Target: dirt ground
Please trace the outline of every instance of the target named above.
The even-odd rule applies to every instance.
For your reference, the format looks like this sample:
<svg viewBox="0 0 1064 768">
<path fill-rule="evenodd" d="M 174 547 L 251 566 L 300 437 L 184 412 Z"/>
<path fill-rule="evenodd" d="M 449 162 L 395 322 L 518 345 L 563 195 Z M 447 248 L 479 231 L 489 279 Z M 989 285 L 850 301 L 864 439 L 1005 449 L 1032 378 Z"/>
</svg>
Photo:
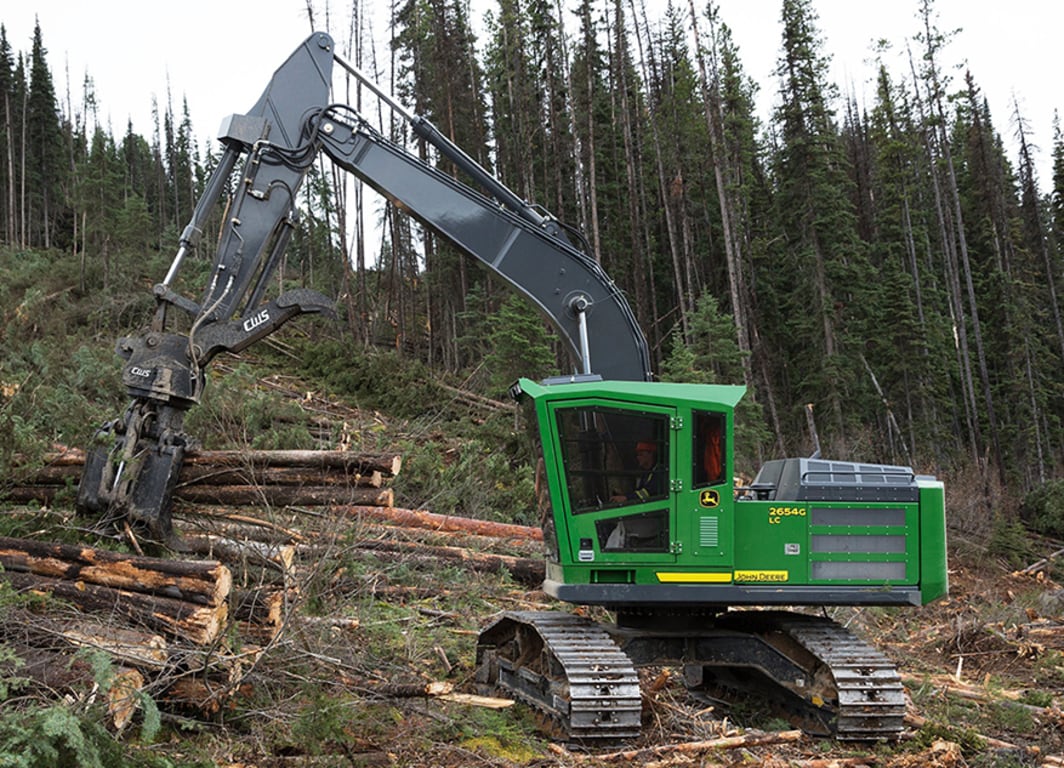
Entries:
<svg viewBox="0 0 1064 768">
<path fill-rule="evenodd" d="M 164 729 L 149 745 L 137 740 L 135 725 L 120 735 L 133 753 L 148 750 L 181 766 L 232 768 L 301 768 L 313 766 L 567 767 L 572 766 L 765 766 L 769 768 L 1064 766 L 1064 589 L 1048 575 L 1054 564 L 1024 573 L 1021 566 L 987 555 L 984 547 L 951 545 L 949 598 L 921 608 L 840 608 L 829 615 L 890 656 L 901 672 L 910 701 L 904 737 L 893 743 L 845 743 L 805 736 L 755 702 L 725 704 L 692 698 L 676 670 L 644 670 L 644 733 L 636 742 L 584 751 L 545 737 L 536 716 L 521 705 L 493 707 L 467 697 L 478 693 L 473 674 L 477 631 L 502 610 L 567 609 L 509 572 L 471 569 L 468 562 L 428 558 L 426 551 L 488 551 L 526 560 L 539 557 L 539 543 L 409 530 L 367 522 L 337 521 L 320 511 L 285 510 L 267 521 L 270 533 L 291 532 L 296 560 L 286 572 L 233 564 L 234 587 L 245 589 L 275 578 L 290 596 L 283 631 L 259 648 L 212 712 L 187 711 L 156 694 Z M 52 509 L 47 515 L 28 510 L 18 535 L 53 536 L 50 526 L 68 531 L 79 522 Z M 92 698 L 91 683 L 70 682 L 62 696 L 78 701 Z M 1035 548 L 1048 554 L 1064 547 L 1060 542 L 1042 542 Z M 247 640 L 234 631 L 226 640 L 235 649 Z M 25 610 L 52 611 L 46 602 Z"/>
<path fill-rule="evenodd" d="M 921 609 L 838 609 L 832 616 L 883 650 L 899 665 L 911 701 L 905 734 L 898 742 L 873 744 L 843 743 L 804 736 L 765 712 L 756 703 L 726 707 L 692 699 L 673 670 L 649 670 L 644 673 L 644 734 L 636 743 L 584 751 L 544 738 L 538 731 L 536 717 L 519 706 L 495 712 L 437 700 L 373 702 L 364 707 L 359 721 L 360 735 L 315 757 L 295 744 L 267 755 L 234 747 L 229 768 L 278 768 L 308 765 L 560 766 L 746 766 L 828 768 L 875 766 L 898 768 L 973 766 L 1064 766 L 1064 654 L 1064 607 L 1061 588 L 1043 575 L 1021 575 L 1005 564 L 985 557 L 958 555 L 951 565 L 951 597 Z M 444 647 L 439 631 L 466 639 L 455 648 L 471 650 L 476 623 L 471 615 L 453 613 L 453 597 L 442 588 L 438 598 L 412 600 L 398 609 L 442 620 L 426 629 L 425 645 L 407 649 L 407 659 L 426 679 L 444 674 L 427 646 Z M 534 590 L 517 590 L 488 578 L 474 578 L 465 585 L 480 607 L 545 607 L 547 598 Z M 472 691 L 470 657 L 459 650 L 450 677 L 458 689 Z"/>
</svg>

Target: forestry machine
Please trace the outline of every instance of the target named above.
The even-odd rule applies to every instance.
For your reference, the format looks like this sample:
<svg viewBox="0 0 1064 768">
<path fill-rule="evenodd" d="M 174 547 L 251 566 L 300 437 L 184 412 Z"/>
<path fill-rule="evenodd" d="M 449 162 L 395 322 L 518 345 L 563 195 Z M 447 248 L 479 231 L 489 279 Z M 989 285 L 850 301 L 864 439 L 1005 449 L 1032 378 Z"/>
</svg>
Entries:
<svg viewBox="0 0 1064 768">
<path fill-rule="evenodd" d="M 202 396 L 207 365 L 220 353 L 241 351 L 299 315 L 329 312 L 331 300 L 311 290 L 293 289 L 267 300 L 267 289 L 293 231 L 297 190 L 321 152 L 517 289 L 551 322 L 575 361 L 572 375 L 542 382 L 520 379 L 511 390 L 532 418 L 538 455 L 537 485 L 547 560 L 544 590 L 559 601 L 607 609 L 616 620 L 602 623 L 563 611 L 506 612 L 483 630 L 477 643 L 476 680 L 483 689 L 499 689 L 535 708 L 556 736 L 582 742 L 634 738 L 642 725 L 638 668 L 667 665 L 681 668 L 686 686 L 712 697 L 751 693 L 811 733 L 861 740 L 895 737 L 901 730 L 906 700 L 898 672 L 887 658 L 822 613 L 826 606 L 920 606 L 947 593 L 943 484 L 907 467 L 805 458 L 769 461 L 746 489 L 733 481 L 733 414 L 744 387 L 653 382 L 645 339 L 624 296 L 593 259 L 573 245 L 581 239 L 540 208 L 521 199 L 419 116 L 412 115 L 341 58 L 328 34 L 312 34 L 278 70 L 250 112 L 225 119 L 219 135 L 225 149 L 184 233 L 169 272 L 153 291 L 158 305 L 149 329 L 117 343 L 131 402 L 123 416 L 102 428 L 100 446 L 91 451 L 78 492 L 79 509 L 134 526 L 156 541 L 171 542 L 170 497 L 189 441 L 182 417 Z M 328 100 L 334 63 L 357 77 L 468 179 L 460 182 L 385 139 L 355 109 Z M 231 195 L 211 271 L 198 301 L 175 292 L 175 279 L 223 194 Z"/>
</svg>

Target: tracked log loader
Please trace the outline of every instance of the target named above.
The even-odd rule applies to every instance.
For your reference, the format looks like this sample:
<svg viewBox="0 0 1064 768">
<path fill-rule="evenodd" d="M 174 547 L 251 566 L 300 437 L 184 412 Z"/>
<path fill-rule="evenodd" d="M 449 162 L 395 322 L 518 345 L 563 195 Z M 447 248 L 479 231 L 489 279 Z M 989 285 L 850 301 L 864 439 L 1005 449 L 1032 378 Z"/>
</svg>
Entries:
<svg viewBox="0 0 1064 768">
<path fill-rule="evenodd" d="M 898 672 L 889 659 L 833 620 L 808 610 L 833 606 L 921 606 L 947 593 L 943 484 L 908 467 L 804 458 L 769 461 L 748 488 L 734 487 L 734 413 L 744 387 L 654 382 L 644 336 L 624 296 L 596 262 L 577 246 L 581 238 L 541 208 L 520 198 L 424 119 L 407 111 L 335 52 L 331 37 L 316 32 L 282 64 L 250 111 L 226 118 L 220 131 L 223 153 L 191 218 L 167 275 L 155 288 L 156 309 L 149 329 L 117 342 L 130 404 L 123 415 L 101 428 L 101 443 L 90 452 L 77 494 L 80 511 L 129 524 L 160 543 L 179 546 L 169 517 L 172 492 L 190 436 L 183 429 L 184 414 L 202 398 L 207 367 L 217 355 L 246 349 L 300 315 L 330 312 L 332 301 L 303 288 L 266 298 L 295 224 L 297 191 L 320 154 L 327 156 L 523 294 L 551 322 L 574 361 L 572 375 L 543 382 L 521 379 L 511 391 L 529 415 L 539 464 L 537 485 L 546 543 L 546 592 L 564 603 L 605 608 L 616 620 L 600 623 L 564 611 L 506 612 L 481 631 L 476 648 L 476 680 L 483 688 L 503 690 L 537 710 L 561 738 L 590 742 L 636 737 L 641 725 L 640 667 L 679 666 L 689 687 L 719 698 L 737 690 L 755 694 L 811 732 L 849 739 L 891 738 L 901 732 L 906 700 Z M 334 64 L 356 76 L 469 181 L 459 181 L 382 137 L 358 111 L 329 100 Z M 232 189 L 208 282 L 197 300 L 175 292 L 173 285 L 187 255 L 197 247 L 209 216 Z"/>
</svg>

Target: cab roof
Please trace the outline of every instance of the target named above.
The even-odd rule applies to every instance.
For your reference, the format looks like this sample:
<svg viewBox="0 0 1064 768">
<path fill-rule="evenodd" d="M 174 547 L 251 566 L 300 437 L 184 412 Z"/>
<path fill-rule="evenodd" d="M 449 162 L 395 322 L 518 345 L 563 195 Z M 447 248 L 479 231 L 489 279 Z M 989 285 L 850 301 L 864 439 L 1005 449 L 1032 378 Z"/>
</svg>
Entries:
<svg viewBox="0 0 1064 768">
<path fill-rule="evenodd" d="M 733 409 L 746 392 L 746 386 L 661 382 L 623 381 L 605 381 L 596 376 L 557 377 L 540 383 L 522 377 L 511 388 L 511 395 L 519 400 L 527 398 L 537 401 L 544 400 L 548 401 L 595 397 L 659 405 L 681 405 L 697 408 L 715 406 Z"/>
</svg>

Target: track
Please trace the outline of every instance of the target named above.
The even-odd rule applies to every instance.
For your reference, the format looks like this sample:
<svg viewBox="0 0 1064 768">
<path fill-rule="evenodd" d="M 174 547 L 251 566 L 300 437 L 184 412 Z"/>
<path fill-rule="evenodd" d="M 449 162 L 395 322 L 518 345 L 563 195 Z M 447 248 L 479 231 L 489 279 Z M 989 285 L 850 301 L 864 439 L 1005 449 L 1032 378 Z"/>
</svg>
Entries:
<svg viewBox="0 0 1064 768">
<path fill-rule="evenodd" d="M 872 740 L 896 738 L 902 730 L 906 706 L 905 692 L 898 672 L 893 663 L 883 654 L 831 620 L 813 616 L 792 615 L 781 621 L 780 628 L 818 659 L 830 672 L 834 682 L 836 709 L 833 728 L 835 737 L 844 740 Z"/>
<path fill-rule="evenodd" d="M 846 740 L 865 741 L 897 738 L 903 729 L 906 700 L 900 676 L 892 662 L 882 653 L 827 617 L 777 611 L 732 611 L 721 616 L 685 648 L 685 676 L 690 687 L 726 700 L 737 694 L 761 698 L 769 708 L 809 734 Z"/>
<path fill-rule="evenodd" d="M 726 699 L 737 693 L 754 697 L 810 734 L 854 741 L 886 740 L 898 737 L 903 729 L 905 695 L 899 674 L 888 658 L 835 622 L 824 617 L 775 611 L 735 611 L 682 630 L 604 626 L 564 612 L 507 612 L 481 633 L 477 651 L 477 682 L 485 689 L 500 689 L 534 708 L 545 719 L 550 735 L 572 742 L 617 741 L 639 736 L 641 709 L 637 665 L 683 665 L 688 686 Z"/>
<path fill-rule="evenodd" d="M 559 611 L 506 613 L 481 633 L 477 651 L 477 682 L 483 686 L 502 689 L 531 706 L 548 719 L 554 734 L 568 741 L 615 741 L 638 737 L 641 727 L 641 702 L 638 675 L 630 660 L 602 628 L 589 620 Z"/>
</svg>

